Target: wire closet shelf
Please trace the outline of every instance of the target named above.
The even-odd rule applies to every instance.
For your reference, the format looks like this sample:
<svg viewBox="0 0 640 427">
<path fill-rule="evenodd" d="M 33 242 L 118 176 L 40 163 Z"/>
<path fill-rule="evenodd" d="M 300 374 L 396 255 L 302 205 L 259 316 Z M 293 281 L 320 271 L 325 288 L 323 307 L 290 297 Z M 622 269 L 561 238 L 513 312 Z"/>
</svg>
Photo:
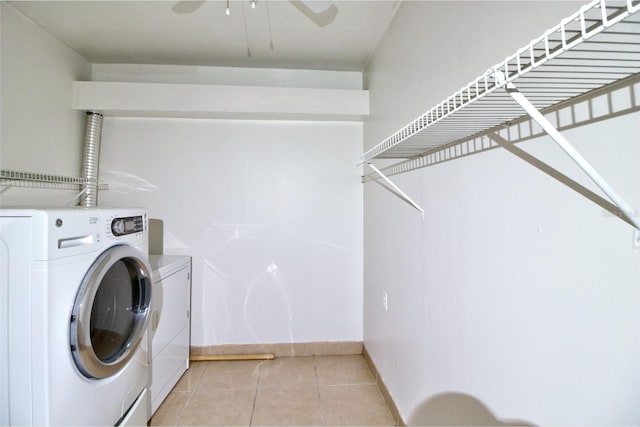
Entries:
<svg viewBox="0 0 640 427">
<path fill-rule="evenodd" d="M 520 92 L 541 112 L 628 78 L 638 77 L 640 70 L 640 18 L 634 16 L 640 9 L 640 0 L 613 1 L 609 0 L 595 0 L 585 6 L 486 72 L 363 154 L 357 164 L 363 164 L 375 159 L 407 159 L 423 157 L 445 146 L 472 139 L 506 127 L 525 116 L 523 109 L 513 99 L 508 89 L 515 84 Z"/>
<path fill-rule="evenodd" d="M 0 170 L 0 186 L 6 189 L 12 187 L 42 188 L 49 189 L 72 190 L 80 191 L 87 185 L 96 187 L 100 190 L 107 190 L 109 185 L 82 178 L 46 174 L 22 171 L 8 170 Z"/>
</svg>

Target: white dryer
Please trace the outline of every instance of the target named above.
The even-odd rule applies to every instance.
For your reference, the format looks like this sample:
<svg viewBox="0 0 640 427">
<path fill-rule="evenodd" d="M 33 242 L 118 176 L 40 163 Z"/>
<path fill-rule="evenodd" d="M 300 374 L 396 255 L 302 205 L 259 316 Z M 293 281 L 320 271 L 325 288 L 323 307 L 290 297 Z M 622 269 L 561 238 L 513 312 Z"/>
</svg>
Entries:
<svg viewBox="0 0 640 427">
<path fill-rule="evenodd" d="M 191 257 L 183 255 L 150 255 L 149 259 L 152 270 L 153 290 L 151 323 L 149 327 L 149 337 L 151 356 L 151 384 L 150 388 L 151 404 L 150 416 L 154 414 L 189 367 L 190 343 L 191 276 Z"/>
<path fill-rule="evenodd" d="M 2 338 L 0 345 L 0 425 L 115 425 L 131 421 L 145 426 L 148 413 L 149 370 L 146 333 L 151 301 L 151 272 L 147 258 L 147 213 L 141 209 L 98 209 L 71 208 L 67 209 L 0 209 L 0 330 Z"/>
</svg>

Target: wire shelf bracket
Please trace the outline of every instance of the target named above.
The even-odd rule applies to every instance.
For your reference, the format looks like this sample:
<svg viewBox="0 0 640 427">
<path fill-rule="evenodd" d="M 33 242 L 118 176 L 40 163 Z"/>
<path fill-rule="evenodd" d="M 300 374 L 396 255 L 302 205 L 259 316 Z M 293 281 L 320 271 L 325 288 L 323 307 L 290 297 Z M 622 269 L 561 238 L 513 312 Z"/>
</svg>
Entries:
<svg viewBox="0 0 640 427">
<path fill-rule="evenodd" d="M 497 133 L 489 133 L 487 137 L 506 150 L 560 182 L 590 200 L 634 227 L 636 227 L 630 215 L 623 211 L 614 204 L 560 172 L 556 169 L 543 162 L 520 148 L 516 147 L 514 143 L 507 140 Z"/>
<path fill-rule="evenodd" d="M 633 210 L 630 206 L 597 171 L 575 148 L 555 127 L 512 82 L 508 82 L 505 87 L 507 92 L 511 97 L 544 131 L 589 177 L 609 198 L 623 214 L 631 225 L 640 230 L 640 221 L 633 218 Z M 505 77 L 498 72 L 496 74 L 496 81 L 504 82 Z"/>
<path fill-rule="evenodd" d="M 422 218 L 424 221 L 424 210 L 403 191 L 385 175 L 375 166 L 371 163 L 367 161 L 367 165 L 371 167 L 374 171 L 379 176 L 396 191 L 399 196 L 408 203 L 421 213 Z"/>
</svg>

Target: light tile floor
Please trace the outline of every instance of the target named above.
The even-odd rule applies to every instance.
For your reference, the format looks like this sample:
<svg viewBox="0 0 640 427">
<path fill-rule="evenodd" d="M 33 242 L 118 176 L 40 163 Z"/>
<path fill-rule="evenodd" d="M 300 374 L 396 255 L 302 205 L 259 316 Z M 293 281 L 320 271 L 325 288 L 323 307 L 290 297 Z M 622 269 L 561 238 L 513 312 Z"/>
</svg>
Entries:
<svg viewBox="0 0 640 427">
<path fill-rule="evenodd" d="M 149 425 L 156 426 L 330 426 L 336 425 L 365 426 L 394 426 L 395 422 L 363 357 L 359 355 L 342 356 L 286 357 L 268 361 L 194 362 L 152 418 Z"/>
</svg>

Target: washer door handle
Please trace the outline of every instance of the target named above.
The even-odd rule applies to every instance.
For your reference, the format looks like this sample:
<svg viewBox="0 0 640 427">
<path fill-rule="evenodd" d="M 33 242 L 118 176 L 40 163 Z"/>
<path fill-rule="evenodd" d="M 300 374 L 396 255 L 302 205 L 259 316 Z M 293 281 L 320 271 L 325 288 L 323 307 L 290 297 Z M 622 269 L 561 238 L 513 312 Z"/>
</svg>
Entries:
<svg viewBox="0 0 640 427">
<path fill-rule="evenodd" d="M 86 245 L 94 243 L 94 237 L 92 233 L 91 235 L 81 236 L 63 239 L 58 239 L 58 248 L 61 249 L 79 246 Z"/>
</svg>

